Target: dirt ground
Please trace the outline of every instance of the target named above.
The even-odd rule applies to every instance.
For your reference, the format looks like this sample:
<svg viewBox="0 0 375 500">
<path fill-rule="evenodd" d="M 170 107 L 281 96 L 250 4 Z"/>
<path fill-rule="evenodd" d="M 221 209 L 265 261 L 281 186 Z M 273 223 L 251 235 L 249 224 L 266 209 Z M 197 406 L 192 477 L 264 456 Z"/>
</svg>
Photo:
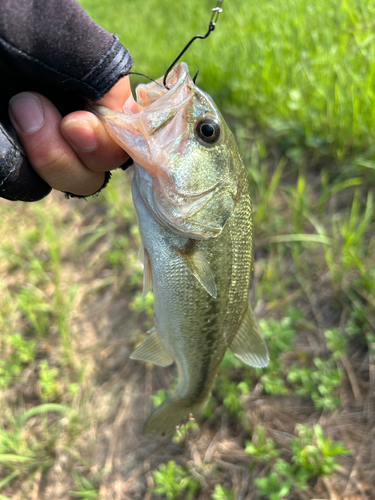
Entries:
<svg viewBox="0 0 375 500">
<path fill-rule="evenodd" d="M 82 427 L 70 447 L 59 445 L 55 449 L 53 466 L 45 473 L 38 473 L 29 486 L 27 495 L 20 483 L 3 488 L 3 494 L 15 499 L 66 500 L 74 498 L 97 498 L 69 493 L 74 490 L 73 471 L 83 473 L 95 485 L 101 500 L 146 500 L 160 498 L 149 489 L 154 486 L 153 472 L 163 463 L 173 460 L 180 465 L 189 467 L 193 476 L 201 480 L 202 488 L 196 499 L 210 499 L 217 483 L 233 489 L 238 500 L 259 499 L 253 479 L 265 475 L 265 468 L 244 451 L 245 443 L 252 437 L 239 421 L 223 412 L 222 401 L 216 397 L 215 420 L 199 419 L 200 429 L 177 441 L 149 439 L 141 435 L 143 423 L 154 407 L 149 397 L 161 388 L 168 389 L 176 376 L 176 367 L 161 368 L 128 359 L 141 332 L 145 333 L 152 323 L 145 312 L 133 312 L 131 305 L 135 292 L 122 284 L 121 278 L 111 282 L 106 261 L 94 262 L 104 242 L 100 239 L 74 263 L 65 255 L 64 270 L 66 278 L 81 286 L 75 305 L 71 325 L 75 353 L 87 367 L 87 376 L 77 401 Z M 375 500 L 375 369 L 369 356 L 360 349 L 352 349 L 344 364 L 346 379 L 340 390 L 342 405 L 334 412 L 315 410 L 312 403 L 292 395 L 272 396 L 265 394 L 262 385 L 256 382 L 251 393 L 242 397 L 243 408 L 252 430 L 258 425 L 264 426 L 286 459 L 291 457 L 287 445 L 293 437 L 296 423 L 310 424 L 319 423 L 331 439 L 343 441 L 352 454 L 338 458 L 342 468 L 332 476 L 314 480 L 306 491 L 289 494 L 288 499 Z M 288 299 L 305 311 L 307 320 L 312 318 L 321 327 L 314 333 L 302 327 L 298 337 L 298 349 L 302 352 L 320 352 L 321 330 L 341 323 L 346 308 L 339 308 L 327 276 L 317 273 L 308 294 L 293 285 Z M 65 214 L 75 206 L 82 216 L 73 229 L 78 235 L 81 228 L 99 222 L 103 215 L 103 205 L 91 202 L 82 208 L 82 202 L 75 200 L 66 200 L 54 194 L 51 203 L 60 203 Z M 256 306 L 259 317 L 277 316 L 277 304 L 261 303 Z M 286 258 L 283 272 L 295 271 L 291 262 Z M 269 251 L 261 244 L 256 247 L 256 257 Z M 256 266 L 254 284 L 261 279 L 261 272 Z M 128 227 L 118 228 L 119 233 L 125 231 L 132 238 Z M 34 396 L 24 394 L 24 401 L 32 401 Z M 127 271 L 123 269 L 123 281 L 128 279 Z M 131 243 L 134 253 L 137 244 Z"/>
</svg>

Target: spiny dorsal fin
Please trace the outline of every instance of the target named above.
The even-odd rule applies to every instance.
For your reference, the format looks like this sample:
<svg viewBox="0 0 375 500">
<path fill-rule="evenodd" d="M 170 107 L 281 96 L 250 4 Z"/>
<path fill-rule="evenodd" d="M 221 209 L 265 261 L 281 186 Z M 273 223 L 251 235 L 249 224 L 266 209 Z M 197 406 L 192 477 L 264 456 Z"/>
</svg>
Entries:
<svg viewBox="0 0 375 500">
<path fill-rule="evenodd" d="M 133 353 L 130 356 L 130 358 L 136 360 L 140 360 L 153 363 L 162 366 L 167 366 L 173 363 L 173 359 L 167 351 L 164 346 L 159 336 L 155 327 L 153 327 L 149 332 L 149 336 L 141 343 L 139 347 L 135 349 Z"/>
<path fill-rule="evenodd" d="M 176 248 L 174 249 L 187 265 L 190 271 L 204 288 L 213 298 L 217 298 L 217 289 L 214 276 L 208 262 L 203 253 L 194 242 L 190 240 L 190 243 L 183 250 Z"/>
<path fill-rule="evenodd" d="M 268 349 L 257 320 L 249 304 L 239 329 L 231 343 L 230 346 L 231 351 L 240 359 L 247 364 L 254 367 L 267 367 L 269 360 L 269 356 Z"/>
</svg>

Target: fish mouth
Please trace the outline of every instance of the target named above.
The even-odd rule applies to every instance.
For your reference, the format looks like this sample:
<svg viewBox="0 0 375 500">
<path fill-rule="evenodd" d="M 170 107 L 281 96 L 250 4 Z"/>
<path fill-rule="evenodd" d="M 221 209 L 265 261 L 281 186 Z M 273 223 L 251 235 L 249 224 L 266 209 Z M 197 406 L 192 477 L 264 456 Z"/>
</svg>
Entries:
<svg viewBox="0 0 375 500">
<path fill-rule="evenodd" d="M 189 69 L 186 63 L 179 63 L 169 74 L 166 81 L 167 89 L 163 84 L 164 77 L 161 77 L 151 83 L 138 85 L 136 89 L 136 101 L 140 108 L 146 108 L 158 100 L 167 93 L 169 98 L 178 92 L 178 91 L 188 77 L 190 79 Z"/>
<path fill-rule="evenodd" d="M 184 118 L 184 112 L 192 99 L 194 86 L 190 76 L 188 67 L 186 63 L 180 63 L 169 74 L 167 80 L 168 89 L 163 86 L 163 76 L 151 83 L 139 85 L 136 90 L 136 101 L 130 97 L 125 105 L 122 113 L 111 110 L 103 106 L 93 103 L 87 105 L 88 110 L 92 112 L 101 120 L 112 139 L 124 149 L 133 159 L 137 163 L 147 170 L 152 177 L 162 176 L 167 181 L 167 175 L 157 166 L 164 163 L 161 159 L 162 153 L 169 145 L 180 142 L 183 136 L 185 137 L 188 132 Z M 173 121 L 173 126 L 167 127 Z M 132 111 L 138 108 L 137 112 Z"/>
</svg>

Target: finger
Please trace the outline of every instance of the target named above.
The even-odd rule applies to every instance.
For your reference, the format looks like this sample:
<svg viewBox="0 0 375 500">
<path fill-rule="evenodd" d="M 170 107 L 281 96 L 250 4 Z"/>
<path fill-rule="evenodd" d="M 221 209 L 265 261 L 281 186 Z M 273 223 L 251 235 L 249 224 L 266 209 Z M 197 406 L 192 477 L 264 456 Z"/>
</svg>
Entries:
<svg viewBox="0 0 375 500">
<path fill-rule="evenodd" d="M 102 100 L 98 101 L 98 103 L 112 110 L 116 111 L 123 112 L 124 109 L 128 109 L 133 112 L 136 113 L 140 111 L 139 107 L 132 95 L 129 76 L 126 76 L 118 81 L 112 88 L 104 97 Z"/>
<path fill-rule="evenodd" d="M 66 116 L 61 123 L 61 133 L 74 150 L 84 165 L 88 168 L 93 171 L 103 172 L 117 168 L 124 164 L 129 158 L 128 154 L 113 141 L 107 133 L 103 125 L 95 115 L 87 111 L 77 111 Z"/>
<path fill-rule="evenodd" d="M 105 171 L 114 169 L 124 164 L 129 157 L 127 153 L 114 142 L 107 133 L 103 124 L 95 115 L 89 112 L 79 111 L 70 114 L 63 119 L 61 126 L 62 134 L 75 151 L 77 155 L 86 166 L 94 171 Z M 133 112 L 138 112 L 139 108 L 132 95 L 129 77 L 127 76 L 117 82 L 99 103 L 113 110 L 122 112 L 125 109 L 129 109 Z"/>
<path fill-rule="evenodd" d="M 13 97 L 9 104 L 9 113 L 11 121 L 16 130 L 30 163 L 39 175 L 52 187 L 59 190 L 83 196 L 87 196 L 94 193 L 100 189 L 104 182 L 104 172 L 95 172 L 87 168 L 64 138 L 60 130 L 61 115 L 52 103 L 45 97 L 37 93 L 23 92 Z"/>
</svg>

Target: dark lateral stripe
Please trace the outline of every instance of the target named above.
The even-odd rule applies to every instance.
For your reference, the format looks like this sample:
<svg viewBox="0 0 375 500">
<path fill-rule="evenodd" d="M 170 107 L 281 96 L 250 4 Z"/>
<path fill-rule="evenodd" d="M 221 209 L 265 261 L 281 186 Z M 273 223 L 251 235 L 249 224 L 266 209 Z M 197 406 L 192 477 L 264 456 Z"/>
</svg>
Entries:
<svg viewBox="0 0 375 500">
<path fill-rule="evenodd" d="M 216 335 L 218 330 L 219 304 L 217 300 L 211 298 L 210 302 L 210 306 L 207 310 L 204 316 L 206 326 L 202 328 L 202 337 L 204 336 L 206 351 L 202 361 L 201 368 L 196 388 L 192 396 L 193 400 L 199 400 L 205 392 L 206 388 L 209 370 L 211 367 L 211 359 L 215 345 Z"/>
</svg>

